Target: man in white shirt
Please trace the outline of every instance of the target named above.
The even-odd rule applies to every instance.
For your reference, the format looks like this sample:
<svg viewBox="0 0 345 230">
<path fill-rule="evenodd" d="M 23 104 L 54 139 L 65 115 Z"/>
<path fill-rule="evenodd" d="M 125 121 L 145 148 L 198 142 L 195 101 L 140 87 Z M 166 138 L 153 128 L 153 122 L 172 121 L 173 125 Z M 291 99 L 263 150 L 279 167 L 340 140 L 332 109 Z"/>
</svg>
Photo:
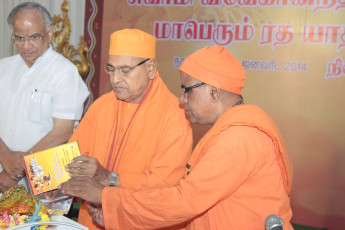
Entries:
<svg viewBox="0 0 345 230">
<path fill-rule="evenodd" d="M 0 186 L 0 193 L 17 184 L 20 179 L 20 184 L 26 184 L 24 177 L 25 173 L 21 157 L 25 154 L 40 151 L 67 142 L 73 132 L 75 126 L 81 118 L 83 111 L 83 104 L 89 93 L 88 89 L 78 73 L 76 66 L 61 55 L 55 52 L 50 45 L 54 30 L 49 12 L 42 6 L 36 3 L 28 2 L 16 6 L 9 15 L 7 20 L 13 31 L 12 40 L 18 50 L 19 54 L 9 57 L 0 60 Z"/>
</svg>

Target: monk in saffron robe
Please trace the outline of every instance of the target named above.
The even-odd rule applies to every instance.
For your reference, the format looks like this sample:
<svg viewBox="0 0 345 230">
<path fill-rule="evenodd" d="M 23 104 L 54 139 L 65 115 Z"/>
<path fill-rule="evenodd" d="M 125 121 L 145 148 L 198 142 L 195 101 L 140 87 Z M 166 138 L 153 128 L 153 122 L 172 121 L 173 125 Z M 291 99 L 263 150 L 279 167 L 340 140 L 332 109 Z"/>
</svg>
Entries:
<svg viewBox="0 0 345 230">
<path fill-rule="evenodd" d="M 104 224 L 106 229 L 132 230 L 137 229 L 156 229 L 181 223 L 185 223 L 186 229 L 195 230 L 265 230 L 265 218 L 272 214 L 280 216 L 284 222 L 284 230 L 293 230 L 290 220 L 292 216 L 290 204 L 290 197 L 292 174 L 292 168 L 284 141 L 276 124 L 263 110 L 254 105 L 244 104 L 241 90 L 244 86 L 245 73 L 240 62 L 225 48 L 220 46 L 212 46 L 198 50 L 187 58 L 180 67 L 182 94 L 179 101 L 185 105 L 185 111 L 192 123 L 209 124 L 213 125 L 196 146 L 186 167 L 185 175 L 177 185 L 168 187 L 136 190 L 128 188 L 97 187 L 102 196 L 81 195 L 87 200 L 102 204 L 103 214 L 93 210 L 93 216 L 98 223 Z M 72 185 L 84 184 L 97 185 L 93 178 L 74 178 L 73 183 L 65 184 L 60 188 L 67 194 L 79 194 Z"/>
<path fill-rule="evenodd" d="M 108 61 L 104 69 L 110 76 L 110 80 L 114 90 L 102 96 L 93 103 L 78 126 L 70 141 L 78 141 L 83 156 L 77 157 L 66 169 L 72 174 L 93 176 L 105 186 L 119 186 L 133 188 L 140 188 L 170 186 L 174 185 L 183 177 L 185 166 L 191 154 L 192 146 L 192 132 L 190 124 L 177 97 L 170 92 L 160 77 L 157 68 L 157 62 L 155 58 L 155 37 L 137 29 L 125 29 L 113 33 L 111 37 Z M 81 224 L 91 229 L 104 229 L 92 223 L 92 216 L 88 210 L 86 202 L 82 202 L 78 220 Z"/>
</svg>

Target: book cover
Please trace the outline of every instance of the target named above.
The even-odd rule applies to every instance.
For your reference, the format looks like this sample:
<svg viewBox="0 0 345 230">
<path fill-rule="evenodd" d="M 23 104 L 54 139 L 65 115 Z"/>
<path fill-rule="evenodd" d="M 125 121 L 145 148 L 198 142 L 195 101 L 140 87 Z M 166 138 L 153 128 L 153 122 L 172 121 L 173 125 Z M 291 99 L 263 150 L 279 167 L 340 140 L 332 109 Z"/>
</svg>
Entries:
<svg viewBox="0 0 345 230">
<path fill-rule="evenodd" d="M 50 190 L 56 189 L 58 185 L 70 179 L 69 173 L 65 171 L 65 166 L 70 163 L 73 158 L 80 155 L 79 147 L 77 142 L 72 142 L 38 152 L 26 155 L 23 157 L 24 161 L 27 179 L 29 183 L 32 195 L 36 195 Z"/>
</svg>

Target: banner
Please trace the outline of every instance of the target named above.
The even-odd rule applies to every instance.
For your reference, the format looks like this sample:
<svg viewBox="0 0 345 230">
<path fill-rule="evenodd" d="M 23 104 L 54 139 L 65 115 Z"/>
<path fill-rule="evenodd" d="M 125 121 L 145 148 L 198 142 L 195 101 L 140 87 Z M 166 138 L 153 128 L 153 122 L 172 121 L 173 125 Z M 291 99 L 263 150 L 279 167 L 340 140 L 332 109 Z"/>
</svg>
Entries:
<svg viewBox="0 0 345 230">
<path fill-rule="evenodd" d="M 157 55 L 159 72 L 171 91 L 178 96 L 180 95 L 180 81 L 178 68 L 186 56 L 205 46 L 218 45 L 224 46 L 241 61 L 246 72 L 246 85 L 244 91 L 244 103 L 258 105 L 271 115 L 281 129 L 294 165 L 294 176 L 291 200 L 294 215 L 292 221 L 294 223 L 336 230 L 345 229 L 345 183 L 343 177 L 345 171 L 345 0 L 132 0 L 122 1 L 110 0 L 104 2 L 102 34 L 102 56 L 101 61 L 103 65 L 107 62 L 110 34 L 117 30 L 127 28 L 137 28 L 157 36 Z M 193 126 L 196 142 L 208 128 Z M 102 70 L 101 75 L 101 92 L 105 89 L 109 78 Z"/>
</svg>

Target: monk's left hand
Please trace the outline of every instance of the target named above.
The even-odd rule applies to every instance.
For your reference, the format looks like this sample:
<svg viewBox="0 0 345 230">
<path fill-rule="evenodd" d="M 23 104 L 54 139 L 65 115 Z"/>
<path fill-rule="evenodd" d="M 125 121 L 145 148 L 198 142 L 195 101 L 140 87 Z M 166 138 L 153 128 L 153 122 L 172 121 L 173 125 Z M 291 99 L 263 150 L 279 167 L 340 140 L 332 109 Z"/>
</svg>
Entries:
<svg viewBox="0 0 345 230">
<path fill-rule="evenodd" d="M 66 164 L 65 170 L 70 173 L 70 176 L 86 176 L 95 177 L 96 180 L 100 182 L 106 179 L 107 175 L 109 174 L 108 170 L 107 170 L 101 166 L 96 158 L 91 157 L 84 155 L 76 157 L 71 161 L 71 163 L 67 165 Z"/>
<path fill-rule="evenodd" d="M 71 196 L 79 197 L 89 202 L 97 204 L 101 204 L 102 202 L 102 192 L 105 186 L 98 182 L 96 179 L 92 177 L 79 176 L 77 177 L 73 177 L 69 180 L 66 182 L 59 185 L 58 189 L 61 190 L 63 194 Z"/>
</svg>

